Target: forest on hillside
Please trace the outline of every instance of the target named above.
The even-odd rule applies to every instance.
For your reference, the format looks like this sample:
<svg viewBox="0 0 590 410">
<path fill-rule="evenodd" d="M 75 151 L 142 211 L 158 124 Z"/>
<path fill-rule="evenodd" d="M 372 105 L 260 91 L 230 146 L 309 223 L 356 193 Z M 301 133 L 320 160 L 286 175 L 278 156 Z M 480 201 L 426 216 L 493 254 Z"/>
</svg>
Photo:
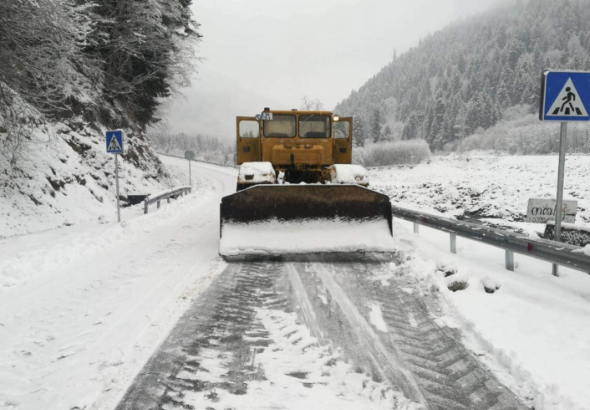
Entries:
<svg viewBox="0 0 590 410">
<path fill-rule="evenodd" d="M 485 148 L 516 153 L 539 153 L 554 152 L 557 148 L 552 136 L 557 132 L 547 124 L 540 124 L 537 117 L 542 72 L 549 69 L 590 70 L 590 0 L 519 0 L 463 21 L 455 23 L 423 39 L 418 46 L 402 54 L 336 106 L 335 111 L 341 114 L 354 116 L 356 145 L 364 145 L 368 141 L 424 139 L 432 150 Z M 590 152 L 589 128 L 585 124 L 574 127 L 577 138 L 569 147 L 579 152 Z M 508 141 L 504 138 L 508 129 L 513 133 Z"/>
<path fill-rule="evenodd" d="M 195 62 L 193 44 L 199 40 L 198 24 L 193 21 L 189 7 L 192 0 L 42 0 L 2 0 L 0 4 L 0 159 L 14 167 L 20 158 L 26 154 L 27 145 L 33 144 L 38 130 L 46 123 L 73 122 L 75 130 L 87 125 L 102 134 L 102 127 L 117 128 L 129 128 L 141 134 L 147 124 L 157 121 L 156 112 L 163 98 L 169 96 L 175 88 L 187 84 Z"/>
</svg>

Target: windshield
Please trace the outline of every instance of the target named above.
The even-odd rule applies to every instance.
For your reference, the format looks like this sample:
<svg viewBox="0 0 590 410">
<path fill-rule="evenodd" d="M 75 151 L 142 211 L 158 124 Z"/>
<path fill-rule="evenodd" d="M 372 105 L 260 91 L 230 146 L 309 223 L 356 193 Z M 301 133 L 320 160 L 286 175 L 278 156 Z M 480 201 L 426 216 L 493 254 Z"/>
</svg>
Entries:
<svg viewBox="0 0 590 410">
<path fill-rule="evenodd" d="M 273 114 L 273 120 L 268 120 L 264 121 L 263 132 L 264 130 L 264 137 L 289 138 L 295 137 L 296 133 L 296 119 L 294 115 Z"/>
<path fill-rule="evenodd" d="M 299 136 L 303 138 L 329 138 L 331 134 L 330 127 L 330 116 L 326 115 L 313 115 L 301 115 L 299 118 Z"/>
</svg>

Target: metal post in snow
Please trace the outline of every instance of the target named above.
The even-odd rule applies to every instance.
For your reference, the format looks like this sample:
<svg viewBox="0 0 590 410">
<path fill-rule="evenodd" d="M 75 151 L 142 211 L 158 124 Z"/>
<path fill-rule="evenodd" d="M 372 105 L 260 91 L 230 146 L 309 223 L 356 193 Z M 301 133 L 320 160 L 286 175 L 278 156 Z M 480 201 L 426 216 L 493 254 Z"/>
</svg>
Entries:
<svg viewBox="0 0 590 410">
<path fill-rule="evenodd" d="M 505 253 L 505 269 L 510 271 L 514 272 L 514 254 L 512 251 L 506 250 Z"/>
<path fill-rule="evenodd" d="M 120 224 L 121 220 L 120 210 L 119 193 L 119 187 L 118 166 L 118 154 L 115 153 L 115 166 L 116 186 L 116 195 L 117 209 L 118 221 Z"/>
<path fill-rule="evenodd" d="M 564 183 L 565 161 L 567 137 L 567 122 L 561 122 L 560 145 L 559 163 L 558 174 L 557 201 L 556 209 L 555 232 L 555 241 L 560 242 L 561 232 L 561 227 L 563 216 L 563 193 Z M 552 272 L 554 276 L 559 276 L 558 268 L 558 264 L 553 264 Z"/>
</svg>

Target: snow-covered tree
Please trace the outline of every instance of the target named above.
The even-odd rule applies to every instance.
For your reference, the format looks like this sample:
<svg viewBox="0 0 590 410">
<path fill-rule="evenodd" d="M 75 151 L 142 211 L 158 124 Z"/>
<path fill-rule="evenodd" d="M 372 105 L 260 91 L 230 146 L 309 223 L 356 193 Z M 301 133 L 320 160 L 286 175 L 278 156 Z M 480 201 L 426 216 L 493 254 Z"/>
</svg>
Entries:
<svg viewBox="0 0 590 410">
<path fill-rule="evenodd" d="M 368 137 L 365 123 L 362 117 L 355 117 L 353 120 L 353 146 L 358 147 L 364 146 L 365 142 Z"/>
<path fill-rule="evenodd" d="M 371 124 L 371 137 L 374 143 L 381 141 L 382 137 L 381 129 L 382 125 L 382 119 L 381 114 L 379 109 L 375 109 L 373 112 Z"/>
<path fill-rule="evenodd" d="M 393 136 L 392 133 L 391 127 L 388 125 L 386 125 L 383 131 L 381 140 L 386 141 L 387 141 L 391 140 Z"/>
</svg>

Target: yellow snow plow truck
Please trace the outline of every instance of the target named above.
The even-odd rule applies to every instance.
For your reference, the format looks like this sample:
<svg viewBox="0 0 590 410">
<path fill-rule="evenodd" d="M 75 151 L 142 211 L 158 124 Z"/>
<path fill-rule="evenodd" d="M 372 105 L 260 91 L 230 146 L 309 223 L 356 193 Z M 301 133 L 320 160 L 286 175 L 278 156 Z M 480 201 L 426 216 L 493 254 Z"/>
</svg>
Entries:
<svg viewBox="0 0 590 410">
<path fill-rule="evenodd" d="M 221 199 L 221 235 L 219 253 L 225 260 L 337 260 L 388 260 L 393 250 L 391 203 L 387 196 L 369 189 L 367 171 L 361 166 L 352 164 L 352 118 L 343 118 L 328 111 L 277 111 L 266 108 L 262 113 L 253 117 L 237 117 L 237 164 L 240 165 L 236 193 Z"/>
</svg>

